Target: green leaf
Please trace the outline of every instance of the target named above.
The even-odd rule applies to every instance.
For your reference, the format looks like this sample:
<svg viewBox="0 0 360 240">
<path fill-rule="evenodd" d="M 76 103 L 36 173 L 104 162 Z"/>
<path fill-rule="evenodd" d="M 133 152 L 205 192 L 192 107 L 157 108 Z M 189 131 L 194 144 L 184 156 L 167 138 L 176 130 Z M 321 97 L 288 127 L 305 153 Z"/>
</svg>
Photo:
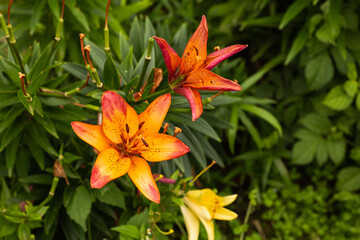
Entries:
<svg viewBox="0 0 360 240">
<path fill-rule="evenodd" d="M 123 80 L 127 83 L 131 80 L 131 78 L 133 71 L 133 46 L 131 46 L 129 51 L 122 63 L 120 65 L 120 69 L 119 69 L 122 80 Z M 127 87 L 128 83 L 126 86 Z M 126 91 L 125 92 L 126 94 Z"/>
<path fill-rule="evenodd" d="M 76 188 L 76 189 L 72 199 L 70 203 L 67 207 L 66 210 L 69 217 L 81 226 L 84 231 L 87 229 L 86 220 L 91 210 L 91 197 L 87 189 L 83 186 L 80 186 Z"/>
<path fill-rule="evenodd" d="M 28 91 L 31 93 L 36 92 L 39 87 L 41 86 L 42 82 L 38 75 L 43 71 L 44 71 L 46 67 L 50 65 L 50 58 L 53 52 L 54 44 L 53 42 L 50 42 L 42 52 L 40 56 L 32 67 L 30 72 L 28 75 L 28 79 L 29 79 L 31 83 L 28 88 Z"/>
<path fill-rule="evenodd" d="M 328 19 L 330 28 L 331 35 L 335 38 L 337 37 L 340 31 L 340 14 L 342 7 L 341 8 L 342 2 L 342 0 L 330 0 L 330 7 L 328 15 Z"/>
<path fill-rule="evenodd" d="M 58 139 L 59 137 L 55 127 L 54 126 L 51 120 L 45 115 L 43 116 L 45 117 L 41 117 L 37 115 L 34 116 L 34 117 L 37 122 L 48 132 L 56 138 Z"/>
<path fill-rule="evenodd" d="M 349 96 L 344 89 L 343 85 L 338 85 L 334 87 L 333 87 L 327 95 L 323 101 L 324 104 L 330 108 L 338 111 L 343 110 L 350 106 L 350 105 L 352 102 L 354 97 Z M 353 91 L 349 89 L 348 89 L 348 91 Z"/>
<path fill-rule="evenodd" d="M 343 85 L 345 91 L 350 97 L 354 97 L 358 91 L 358 83 L 357 81 L 353 79 L 354 80 L 348 80 L 344 83 L 344 87 Z"/>
<path fill-rule="evenodd" d="M 29 103 L 25 96 L 22 90 L 23 89 L 19 89 L 17 95 L 17 96 L 20 101 L 31 115 L 34 115 L 34 109 L 36 94 L 34 94 L 30 97 L 32 97 L 32 101 L 30 102 Z"/>
<path fill-rule="evenodd" d="M 103 78 L 103 80 L 104 86 L 110 89 L 119 89 L 120 87 L 120 75 L 113 61 L 111 54 L 109 54 L 106 59 L 104 67 Z"/>
<path fill-rule="evenodd" d="M 356 161 L 360 161 L 360 147 L 355 147 L 351 149 L 350 154 L 350 158 Z"/>
<path fill-rule="evenodd" d="M 355 51 L 360 51 L 360 47 L 358 43 L 359 43 L 360 39 L 360 32 L 356 31 L 357 32 L 348 31 L 346 35 L 346 45 L 350 50 Z"/>
<path fill-rule="evenodd" d="M 238 114 L 239 118 L 245 127 L 249 132 L 256 144 L 259 149 L 260 149 L 264 146 L 263 145 L 262 139 L 258 131 L 251 121 L 244 112 L 240 109 L 238 109 Z"/>
<path fill-rule="evenodd" d="M 87 31 L 88 32 L 92 31 L 91 30 L 85 14 L 80 10 L 80 8 L 73 6 L 68 6 L 68 1 L 65 1 L 65 3 L 67 7 L 67 9 L 69 9 L 71 13 L 75 18 L 81 25 L 81 27 Z"/>
<path fill-rule="evenodd" d="M 12 177 L 12 173 L 17 157 L 18 149 L 21 138 L 19 136 L 12 141 L 6 149 L 5 157 L 8 174 L 10 178 Z"/>
<path fill-rule="evenodd" d="M 317 90 L 324 87 L 325 85 L 331 81 L 334 75 L 334 70 L 332 62 L 328 53 L 326 51 L 316 57 L 309 60 L 306 65 L 305 70 L 305 74 L 307 81 L 310 90 Z"/>
<path fill-rule="evenodd" d="M 33 144 L 37 144 L 42 148 L 48 153 L 53 156 L 57 158 L 59 154 L 57 152 L 53 147 L 49 141 L 48 137 L 47 137 L 45 132 L 34 124 L 29 124 L 28 131 L 30 135 L 33 139 Z"/>
<path fill-rule="evenodd" d="M 122 225 L 117 227 L 111 228 L 111 230 L 116 231 L 120 233 L 120 239 L 124 237 L 128 237 L 132 239 L 140 239 L 140 232 L 137 226 L 131 225 Z"/>
<path fill-rule="evenodd" d="M 360 189 L 360 168 L 358 167 L 348 167 L 344 168 L 338 173 L 337 178 L 336 188 L 342 191 L 356 191 Z"/>
<path fill-rule="evenodd" d="M 334 163 L 338 165 L 339 164 L 344 160 L 346 149 L 346 144 L 345 140 L 341 138 L 342 139 L 329 139 L 327 142 L 327 148 L 330 158 Z"/>
<path fill-rule="evenodd" d="M 312 113 L 308 114 L 299 120 L 299 123 L 310 130 L 315 133 L 325 133 L 329 131 L 331 127 L 331 121 L 327 118 L 317 113 Z"/>
<path fill-rule="evenodd" d="M 248 112 L 252 113 L 261 118 L 267 122 L 271 125 L 277 130 L 280 135 L 282 135 L 282 128 L 279 122 L 278 121 L 271 113 L 264 109 L 256 106 L 254 105 L 242 104 L 238 107 Z"/>
<path fill-rule="evenodd" d="M 204 134 L 205 135 L 219 142 L 221 142 L 220 138 L 216 132 L 209 123 L 208 123 L 202 118 L 197 119 L 194 123 L 192 120 L 190 114 L 172 113 L 174 112 L 167 114 L 166 119 L 167 119 L 174 122 L 178 122 L 184 124 L 193 129 Z"/>
<path fill-rule="evenodd" d="M 44 170 L 44 152 L 41 147 L 37 144 L 32 144 L 31 142 L 27 142 L 29 148 L 32 155 L 35 159 L 41 170 Z"/>
<path fill-rule="evenodd" d="M 68 62 L 66 63 L 61 65 L 61 66 L 64 70 L 68 72 L 72 75 L 79 79 L 86 79 L 87 77 L 87 71 L 83 65 L 76 63 L 72 63 Z"/>
<path fill-rule="evenodd" d="M 293 19 L 306 7 L 311 4 L 311 0 L 296 0 L 288 7 L 286 12 L 281 20 L 281 22 L 279 26 L 279 29 L 282 29 Z"/>
<path fill-rule="evenodd" d="M 130 16 L 148 8 L 149 7 L 153 4 L 151 1 L 147 0 L 142 0 L 144 1 L 138 1 L 131 4 L 123 5 L 120 6 L 112 9 L 112 13 L 115 17 L 116 16 L 118 22 L 121 22 L 125 20 L 129 19 Z"/>
<path fill-rule="evenodd" d="M 55 17 L 57 19 L 61 18 L 60 17 L 60 8 L 59 1 L 57 0 L 47 0 L 48 4 L 49 7 L 52 13 Z"/>
<path fill-rule="evenodd" d="M 63 156 L 63 161 L 66 163 L 72 163 L 73 161 L 81 159 L 81 157 L 68 152 L 65 152 Z"/>
<path fill-rule="evenodd" d="M 33 6 L 33 11 L 31 15 L 30 24 L 30 35 L 33 35 L 36 27 L 39 22 L 44 11 L 43 11 L 46 2 L 43 0 L 36 0 L 35 4 Z"/>
<path fill-rule="evenodd" d="M 17 94 L 0 94 L 0 108 L 3 108 L 9 106 L 14 105 L 19 102 L 19 100 L 17 96 Z M 0 127 L 1 129 L 1 125 Z"/>
<path fill-rule="evenodd" d="M 26 222 L 22 222 L 22 224 L 21 222 L 18 228 L 18 238 L 21 240 L 30 240 L 31 235 L 30 228 Z"/>
<path fill-rule="evenodd" d="M 237 112 L 238 107 L 236 106 L 235 108 L 235 106 L 231 108 L 230 124 L 232 125 L 232 128 L 227 130 L 227 135 L 229 147 L 232 154 L 236 153 L 235 152 L 235 148 L 236 138 L 238 130 L 238 124 L 239 120 L 238 119 L 238 110 Z"/>
<path fill-rule="evenodd" d="M 6 72 L 7 75 L 10 79 L 17 87 L 21 87 L 21 81 L 18 74 L 20 71 L 20 70 L 19 66 L 9 61 L 5 58 L 2 56 L 0 56 L 0 67 L 1 71 Z"/>
<path fill-rule="evenodd" d="M 327 163 L 328 157 L 328 153 L 326 141 L 322 138 L 319 138 L 318 145 L 317 144 L 316 158 L 317 162 L 321 167 L 326 161 Z"/>
<path fill-rule="evenodd" d="M 51 175 L 47 174 L 34 174 L 36 175 L 32 175 L 20 178 L 19 181 L 22 183 L 36 184 L 51 185 L 52 183 L 53 177 Z"/>
<path fill-rule="evenodd" d="M 357 110 L 359 110 L 360 112 L 360 91 L 357 95 L 356 100 L 356 106 Z"/>
<path fill-rule="evenodd" d="M 99 195 L 97 197 L 98 200 L 102 202 L 113 206 L 122 208 L 122 209 L 126 210 L 126 208 L 125 199 L 121 190 L 117 187 L 115 183 L 111 182 L 112 183 L 108 183 L 105 187 L 100 190 L 97 191 L 99 191 Z"/>
<path fill-rule="evenodd" d="M 296 56 L 304 47 L 308 40 L 308 27 L 306 24 L 300 31 L 297 35 L 293 42 L 293 43 L 288 53 L 285 61 L 285 65 L 288 65 Z"/>
<path fill-rule="evenodd" d="M 24 111 L 23 107 L 22 107 L 19 105 L 15 105 L 10 109 L 4 117 L 3 120 L 0 125 L 0 134 L 11 125 L 16 118 Z"/>
<path fill-rule="evenodd" d="M 14 122 L 14 124 L 9 127 L 2 136 L 3 137 L 1 141 L 0 150 L 0 152 L 4 150 L 18 135 L 21 135 L 23 128 L 24 130 L 25 124 L 21 122 Z"/>
<path fill-rule="evenodd" d="M 317 149 L 318 141 L 314 139 L 315 140 L 308 140 L 306 141 L 302 140 L 295 143 L 292 150 L 292 154 L 293 158 L 292 163 L 298 165 L 304 165 L 308 164 L 312 162 L 315 156 Z"/>
</svg>

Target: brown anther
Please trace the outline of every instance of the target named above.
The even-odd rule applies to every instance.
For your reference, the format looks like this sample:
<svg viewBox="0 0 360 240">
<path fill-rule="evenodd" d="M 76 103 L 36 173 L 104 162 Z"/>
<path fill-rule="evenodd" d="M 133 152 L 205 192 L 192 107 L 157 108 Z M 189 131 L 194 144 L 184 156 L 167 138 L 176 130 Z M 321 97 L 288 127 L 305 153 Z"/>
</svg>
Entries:
<svg viewBox="0 0 360 240">
<path fill-rule="evenodd" d="M 126 125 L 126 132 L 129 133 L 130 132 L 129 127 L 130 126 L 126 123 L 125 127 Z"/>
<path fill-rule="evenodd" d="M 18 73 L 20 79 L 24 77 L 26 77 L 24 76 L 26 75 L 21 72 Z"/>
<path fill-rule="evenodd" d="M 215 46 L 214 49 L 214 51 L 219 51 L 220 50 L 220 46 Z"/>
<path fill-rule="evenodd" d="M 135 101 L 139 101 L 140 100 L 142 96 L 141 92 L 137 92 L 133 94 L 133 96 L 135 100 Z"/>
<path fill-rule="evenodd" d="M 141 139 L 143 143 L 146 147 L 149 147 L 149 144 L 144 140 L 146 139 L 142 138 Z"/>
<path fill-rule="evenodd" d="M 85 50 L 89 52 L 91 51 L 90 46 L 91 48 L 91 45 L 87 45 L 84 47 L 84 51 Z"/>
<path fill-rule="evenodd" d="M 80 40 L 83 40 L 85 38 L 85 34 L 81 33 L 79 34 Z"/>
<path fill-rule="evenodd" d="M 164 126 L 163 134 L 165 134 L 167 131 L 170 125 L 167 123 L 165 123 Z"/>
<path fill-rule="evenodd" d="M 178 127 L 175 127 L 174 133 L 173 136 L 175 137 L 180 133 L 182 132 L 182 129 Z"/>
<path fill-rule="evenodd" d="M 81 33 L 79 34 L 80 40 L 81 50 L 83 58 L 85 65 L 88 65 L 87 61 L 86 61 L 84 49 L 84 44 L 83 39 L 85 38 L 85 34 Z"/>
<path fill-rule="evenodd" d="M 27 91 L 26 93 L 26 88 L 24 80 L 25 74 L 24 74 L 21 72 L 17 73 L 19 74 L 19 77 L 21 81 L 21 85 L 24 96 L 28 96 Z"/>
<path fill-rule="evenodd" d="M 146 121 L 144 121 L 140 123 L 138 127 L 139 131 L 141 129 L 145 122 Z"/>
</svg>

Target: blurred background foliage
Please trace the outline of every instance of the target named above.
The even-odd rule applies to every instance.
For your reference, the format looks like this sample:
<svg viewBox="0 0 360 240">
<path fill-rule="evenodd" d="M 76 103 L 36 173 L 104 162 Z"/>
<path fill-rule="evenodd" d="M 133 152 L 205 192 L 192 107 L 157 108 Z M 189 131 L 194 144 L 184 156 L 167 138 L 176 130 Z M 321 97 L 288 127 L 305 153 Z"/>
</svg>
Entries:
<svg viewBox="0 0 360 240">
<path fill-rule="evenodd" d="M 297 0 L 293 1 L 273 0 L 236 0 L 222 1 L 180 0 L 138 1 L 112 0 L 109 14 L 111 59 L 105 55 L 103 33 L 106 1 L 66 1 L 63 32 L 54 52 L 52 46 L 61 9 L 61 0 L 14 0 L 11 11 L 11 19 L 18 48 L 30 79 L 39 83 L 28 89 L 34 100 L 29 104 L 21 93 L 18 76 L 19 68 L 7 44 L 4 31 L 0 31 L 0 179 L 1 192 L 0 237 L 4 239 L 81 239 L 147 239 L 186 239 L 184 224 L 170 186 L 158 183 L 162 197 L 160 205 L 153 204 L 138 195 L 136 189 L 126 176 L 107 185 L 101 190 L 90 190 L 89 177 L 95 156 L 93 149 L 76 137 L 70 126 L 71 121 L 78 120 L 96 124 L 100 92 L 92 82 L 75 95 L 65 97 L 64 93 L 84 84 L 86 75 L 79 44 L 79 32 L 86 33 L 86 43 L 91 44 L 91 56 L 106 89 L 118 89 L 120 84 L 115 77 L 120 74 L 122 80 L 119 93 L 132 101 L 132 87 L 141 73 L 149 37 L 155 35 L 166 39 L 178 53 L 182 52 L 192 32 L 196 29 L 202 15 L 206 15 L 209 29 L 208 53 L 216 46 L 225 47 L 235 43 L 248 44 L 248 48 L 217 66 L 213 71 L 224 77 L 238 80 L 243 90 L 236 93 L 225 93 L 210 102 L 201 118 L 192 123 L 187 101 L 181 96 L 173 95 L 171 109 L 166 119 L 172 130 L 176 125 L 184 130 L 178 137 L 191 148 L 191 153 L 176 160 L 155 164 L 152 171 L 169 177 L 178 169 L 184 177 L 196 175 L 214 159 L 218 163 L 197 182 L 197 186 L 217 189 L 221 195 L 236 193 L 240 196 L 230 208 L 239 214 L 239 218 L 229 223 L 216 222 L 216 239 L 236 239 L 245 233 L 245 239 L 359 239 L 360 141 L 360 101 L 358 74 L 360 61 L 359 0 Z M 167 87 L 167 72 L 160 50 L 155 45 L 147 75 L 151 75 L 152 67 L 163 68 L 164 78 L 159 89 Z M 64 171 L 68 180 L 52 178 L 55 170 Z M 0 0 L 0 12 L 6 16 L 8 1 Z M 163 235 L 157 229 L 175 229 L 173 234 Z M 200 239 L 206 239 L 205 229 L 200 230 Z M 248 223 L 243 225 L 246 213 L 251 213 Z M 202 93 L 204 100 L 215 93 Z M 137 104 L 137 110 L 143 109 L 145 104 Z"/>
</svg>

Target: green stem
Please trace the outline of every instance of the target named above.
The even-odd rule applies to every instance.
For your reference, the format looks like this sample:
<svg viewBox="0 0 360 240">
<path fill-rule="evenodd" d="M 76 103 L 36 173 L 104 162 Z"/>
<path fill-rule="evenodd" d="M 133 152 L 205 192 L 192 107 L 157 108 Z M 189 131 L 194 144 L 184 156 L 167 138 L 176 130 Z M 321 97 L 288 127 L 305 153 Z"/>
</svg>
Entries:
<svg viewBox="0 0 360 240">
<path fill-rule="evenodd" d="M 247 211 L 246 214 L 243 225 L 246 225 L 249 219 L 249 218 L 251 211 L 252 207 L 251 200 L 248 205 Z M 243 240 L 245 235 L 245 232 L 243 232 L 240 237 L 240 240 Z"/>
<path fill-rule="evenodd" d="M 110 49 L 109 38 L 109 30 L 106 26 L 104 29 L 104 40 L 105 44 L 104 49 L 107 57 L 110 53 Z"/>
<path fill-rule="evenodd" d="M 60 38 L 63 25 L 64 21 L 61 17 L 60 19 L 59 17 L 56 31 L 55 39 L 57 42 L 60 41 Z"/>
<path fill-rule="evenodd" d="M 48 195 L 45 200 L 38 205 L 39 209 L 47 204 L 53 197 L 55 193 L 55 192 L 59 179 L 58 177 L 54 177 L 52 183 L 51 188 Z"/>
<path fill-rule="evenodd" d="M 140 100 L 135 103 L 138 104 L 139 104 L 145 101 L 151 100 L 156 98 L 160 96 L 168 93 L 172 93 L 173 91 L 169 86 L 168 88 L 161 90 L 145 97 L 140 99 Z"/>
<path fill-rule="evenodd" d="M 145 59 L 140 76 L 138 84 L 135 90 L 136 90 L 135 92 L 141 91 L 140 90 L 142 85 L 145 79 L 145 74 L 150 62 L 152 58 L 151 56 L 154 43 L 154 40 L 151 36 L 148 40 L 147 53 L 145 57 Z"/>
</svg>

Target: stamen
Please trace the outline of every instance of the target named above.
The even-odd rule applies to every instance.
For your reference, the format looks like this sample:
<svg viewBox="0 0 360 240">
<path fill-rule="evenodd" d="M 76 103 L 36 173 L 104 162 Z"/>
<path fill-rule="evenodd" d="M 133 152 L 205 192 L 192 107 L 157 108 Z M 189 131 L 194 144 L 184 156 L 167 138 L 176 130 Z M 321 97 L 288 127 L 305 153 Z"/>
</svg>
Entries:
<svg viewBox="0 0 360 240">
<path fill-rule="evenodd" d="M 94 67 L 90 58 L 90 54 L 91 48 L 90 50 L 90 45 L 86 45 L 84 48 L 85 51 L 86 49 L 86 52 L 87 60 L 90 65 L 92 70 L 94 70 Z"/>
<path fill-rule="evenodd" d="M 7 24 L 10 25 L 10 13 L 11 7 L 13 0 L 10 0 L 9 3 L 8 7 L 7 20 Z"/>
<path fill-rule="evenodd" d="M 24 95 L 27 96 L 26 90 L 25 87 L 24 80 L 25 74 L 24 74 L 21 72 L 18 73 L 18 74 L 21 81 L 21 85 L 22 89 Z"/>
<path fill-rule="evenodd" d="M 61 15 L 60 19 L 63 19 L 64 11 L 65 4 L 65 0 L 63 0 L 62 3 L 62 8 Z"/>
<path fill-rule="evenodd" d="M 220 91 L 220 92 L 211 97 L 210 96 L 210 100 L 212 100 L 216 97 L 222 94 L 223 92 L 224 94 L 224 91 Z"/>
<path fill-rule="evenodd" d="M 167 131 L 170 125 L 167 123 L 165 123 L 164 126 L 163 134 L 165 134 Z"/>
<path fill-rule="evenodd" d="M 125 127 L 126 125 L 126 132 L 129 134 L 130 129 L 129 131 L 129 125 L 126 123 Z"/>
<path fill-rule="evenodd" d="M 176 126 L 174 132 L 173 136 L 175 137 L 180 133 L 182 132 L 182 129 L 177 127 Z"/>
<path fill-rule="evenodd" d="M 89 72 L 88 74 L 87 72 L 87 77 L 86 81 L 83 86 L 79 88 L 80 90 L 84 88 L 88 83 L 90 76 Z"/>
<path fill-rule="evenodd" d="M 149 144 L 144 140 L 146 139 L 142 138 L 141 139 L 143 143 L 146 147 L 149 147 Z"/>
<path fill-rule="evenodd" d="M 220 50 L 220 46 L 215 46 L 214 49 L 214 51 L 219 51 Z"/>
<path fill-rule="evenodd" d="M 86 61 L 84 49 L 84 44 L 83 40 L 85 36 L 83 33 L 81 33 L 79 34 L 80 40 L 81 48 L 83 59 L 85 63 L 85 65 L 88 65 L 87 61 Z"/>
<path fill-rule="evenodd" d="M 139 131 L 141 129 L 145 122 L 146 121 L 144 121 L 140 123 L 138 127 Z"/>
</svg>

